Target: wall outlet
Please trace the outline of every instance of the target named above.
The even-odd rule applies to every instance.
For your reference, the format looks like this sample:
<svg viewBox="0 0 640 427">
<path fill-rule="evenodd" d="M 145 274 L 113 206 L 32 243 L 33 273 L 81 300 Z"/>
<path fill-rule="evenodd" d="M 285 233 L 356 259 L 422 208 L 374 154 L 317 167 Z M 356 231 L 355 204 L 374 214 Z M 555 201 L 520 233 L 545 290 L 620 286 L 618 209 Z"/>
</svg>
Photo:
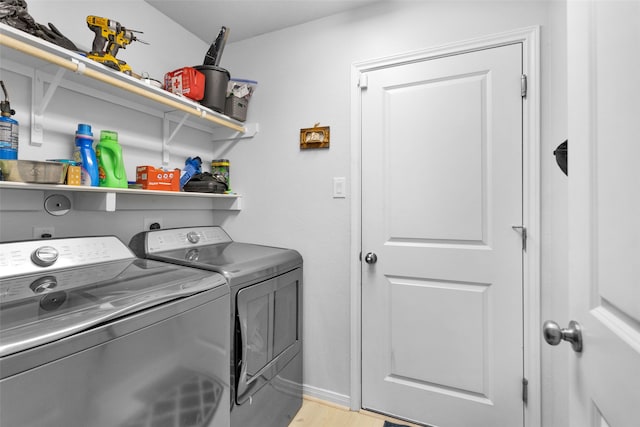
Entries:
<svg viewBox="0 0 640 427">
<path fill-rule="evenodd" d="M 143 230 L 146 231 L 152 230 L 159 229 L 163 228 L 163 222 L 162 218 L 156 217 L 154 218 L 144 218 L 143 225 Z"/>
<path fill-rule="evenodd" d="M 55 228 L 52 226 L 42 226 L 40 227 L 33 227 L 33 238 L 39 239 L 42 238 L 50 238 L 54 237 Z"/>
</svg>

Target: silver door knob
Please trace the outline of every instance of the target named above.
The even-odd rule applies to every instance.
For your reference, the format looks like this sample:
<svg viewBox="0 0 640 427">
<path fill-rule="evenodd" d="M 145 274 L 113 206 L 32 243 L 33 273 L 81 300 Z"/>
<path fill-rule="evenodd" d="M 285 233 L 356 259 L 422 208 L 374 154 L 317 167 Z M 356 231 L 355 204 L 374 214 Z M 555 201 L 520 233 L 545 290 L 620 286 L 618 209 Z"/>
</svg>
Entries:
<svg viewBox="0 0 640 427">
<path fill-rule="evenodd" d="M 377 261 L 377 255 L 374 253 L 370 252 L 365 255 L 365 262 L 368 264 L 375 264 Z"/>
<path fill-rule="evenodd" d="M 560 328 L 556 322 L 548 320 L 543 323 L 543 335 L 546 342 L 551 345 L 558 345 L 563 340 L 570 342 L 574 351 L 578 353 L 582 351 L 583 344 L 582 337 L 582 329 L 579 323 L 573 320 L 569 322 L 569 328 Z"/>
</svg>

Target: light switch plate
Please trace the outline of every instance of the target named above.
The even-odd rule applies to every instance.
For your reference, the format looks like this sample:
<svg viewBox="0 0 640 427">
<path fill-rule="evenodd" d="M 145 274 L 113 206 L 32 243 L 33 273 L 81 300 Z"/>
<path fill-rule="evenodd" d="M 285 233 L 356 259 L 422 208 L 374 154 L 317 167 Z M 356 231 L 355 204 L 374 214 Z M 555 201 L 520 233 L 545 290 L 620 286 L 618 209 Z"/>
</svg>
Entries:
<svg viewBox="0 0 640 427">
<path fill-rule="evenodd" d="M 346 198 L 346 178 L 344 177 L 334 177 L 333 180 L 333 198 Z"/>
</svg>

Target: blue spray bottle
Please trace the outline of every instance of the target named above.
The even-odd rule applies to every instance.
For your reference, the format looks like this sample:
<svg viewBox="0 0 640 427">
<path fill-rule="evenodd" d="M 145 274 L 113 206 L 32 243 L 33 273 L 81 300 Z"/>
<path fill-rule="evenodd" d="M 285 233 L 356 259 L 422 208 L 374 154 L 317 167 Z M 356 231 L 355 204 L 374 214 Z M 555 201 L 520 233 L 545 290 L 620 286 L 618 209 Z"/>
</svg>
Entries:
<svg viewBox="0 0 640 427">
<path fill-rule="evenodd" d="M 18 151 L 19 125 L 15 119 L 10 117 L 15 114 L 15 110 L 11 109 L 7 91 L 3 81 L 0 80 L 0 86 L 1 86 L 5 96 L 5 100 L 0 102 L 0 159 L 17 159 Z"/>
<path fill-rule="evenodd" d="M 93 147 L 93 134 L 90 125 L 84 124 L 79 124 L 76 132 L 74 153 L 73 157 L 75 161 L 81 163 L 82 171 L 82 185 L 91 186 L 99 186 L 99 175 L 98 164 L 95 151 Z"/>
<path fill-rule="evenodd" d="M 200 157 L 195 157 L 193 158 L 189 157 L 185 162 L 185 167 L 182 175 L 180 179 L 180 189 L 182 190 L 186 183 L 196 174 L 201 173 L 201 164 L 202 162 Z"/>
</svg>

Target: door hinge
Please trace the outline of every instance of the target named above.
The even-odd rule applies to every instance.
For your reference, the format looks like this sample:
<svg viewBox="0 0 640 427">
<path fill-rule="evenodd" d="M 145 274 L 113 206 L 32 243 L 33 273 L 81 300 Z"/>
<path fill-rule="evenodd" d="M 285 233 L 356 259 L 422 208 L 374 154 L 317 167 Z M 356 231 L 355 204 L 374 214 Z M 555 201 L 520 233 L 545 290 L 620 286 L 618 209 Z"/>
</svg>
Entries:
<svg viewBox="0 0 640 427">
<path fill-rule="evenodd" d="M 524 404 L 526 405 L 528 402 L 528 380 L 525 378 L 523 378 L 522 381 L 522 399 Z"/>
<path fill-rule="evenodd" d="M 521 77 L 521 96 L 522 98 L 526 98 L 527 94 L 527 76 L 526 74 L 522 74 Z"/>
<path fill-rule="evenodd" d="M 366 73 L 362 73 L 359 77 L 358 86 L 361 89 L 366 89 L 368 86 L 368 76 Z"/>
<path fill-rule="evenodd" d="M 520 233 L 521 234 L 522 244 L 522 250 L 526 252 L 527 244 L 527 228 L 523 226 L 512 226 L 512 229 Z"/>
</svg>

